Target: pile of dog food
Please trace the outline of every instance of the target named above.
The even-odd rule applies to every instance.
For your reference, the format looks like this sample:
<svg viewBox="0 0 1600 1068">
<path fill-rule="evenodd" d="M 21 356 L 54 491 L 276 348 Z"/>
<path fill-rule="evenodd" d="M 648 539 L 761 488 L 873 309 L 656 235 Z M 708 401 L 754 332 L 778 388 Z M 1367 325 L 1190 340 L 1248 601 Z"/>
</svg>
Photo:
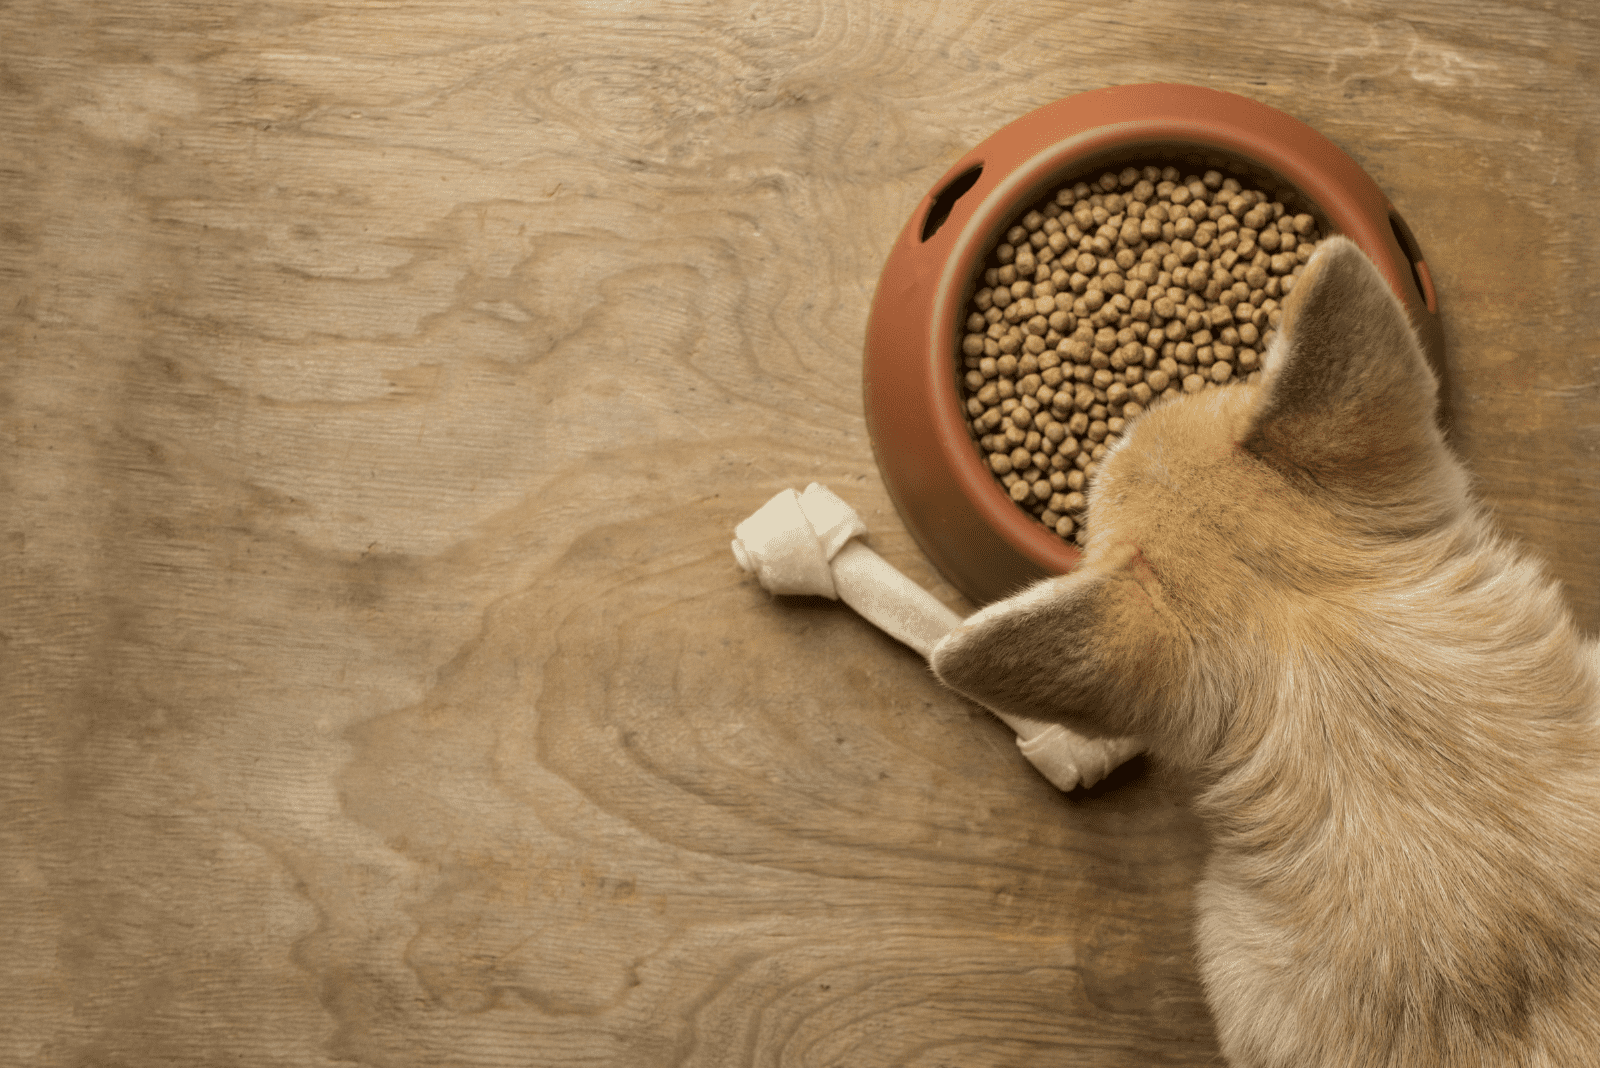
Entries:
<svg viewBox="0 0 1600 1068">
<path fill-rule="evenodd" d="M 1062 187 L 1012 225 L 987 260 L 967 313 L 960 353 L 964 414 L 986 462 L 1014 501 L 1061 537 L 1082 542 L 1083 491 L 1100 460 L 1129 423 L 1157 400 L 1259 377 L 1260 361 L 1281 318 L 1280 302 L 1291 290 L 1320 237 L 1316 221 L 1216 170 L 1187 176 L 1174 167 L 1132 167 Z"/>
</svg>

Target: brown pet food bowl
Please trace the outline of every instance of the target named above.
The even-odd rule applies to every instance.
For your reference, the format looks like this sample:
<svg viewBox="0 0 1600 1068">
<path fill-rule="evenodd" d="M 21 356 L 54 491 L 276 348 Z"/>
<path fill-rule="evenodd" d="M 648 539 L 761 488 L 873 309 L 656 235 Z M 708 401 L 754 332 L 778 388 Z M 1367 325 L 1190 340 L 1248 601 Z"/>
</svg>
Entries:
<svg viewBox="0 0 1600 1068">
<path fill-rule="evenodd" d="M 988 255 L 1016 219 L 1061 185 L 1132 165 L 1170 165 L 1195 175 L 1212 168 L 1233 176 L 1316 218 L 1322 234 L 1343 233 L 1375 262 L 1406 305 L 1436 371 L 1442 371 L 1442 341 L 1433 286 L 1422 255 L 1404 222 L 1372 179 L 1345 153 L 1302 121 L 1243 96 L 1188 85 L 1144 84 L 1106 88 L 1069 97 L 1033 111 L 998 131 L 958 161 L 917 206 L 888 257 L 872 302 L 864 356 L 865 411 L 876 458 L 891 497 L 918 544 L 947 579 L 977 604 L 999 599 L 1044 576 L 1070 571 L 1081 554 L 1014 504 L 983 462 L 960 409 L 957 356 L 961 323 Z"/>
</svg>

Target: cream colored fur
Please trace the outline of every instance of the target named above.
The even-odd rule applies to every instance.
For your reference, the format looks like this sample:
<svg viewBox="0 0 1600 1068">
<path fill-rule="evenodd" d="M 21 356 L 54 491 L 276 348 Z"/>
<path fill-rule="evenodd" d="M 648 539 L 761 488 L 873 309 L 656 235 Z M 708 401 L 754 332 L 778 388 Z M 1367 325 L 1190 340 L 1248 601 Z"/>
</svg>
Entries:
<svg viewBox="0 0 1600 1068">
<path fill-rule="evenodd" d="M 1292 299 L 1260 385 L 1237 384 L 1151 408 L 1104 462 L 1089 494 L 1088 545 L 1080 568 L 984 609 L 935 648 L 931 663 L 944 682 L 999 710 L 1052 717 L 1091 736 L 1142 734 L 1156 757 L 1192 769 L 1204 786 L 1198 802 L 1215 844 L 1197 896 L 1199 964 L 1225 1056 L 1235 1068 L 1448 1068 L 1600 1065 L 1600 648 L 1584 646 L 1550 577 L 1494 531 L 1434 424 L 1436 385 L 1399 303 L 1356 245 L 1336 237 L 1314 257 Z"/>
</svg>

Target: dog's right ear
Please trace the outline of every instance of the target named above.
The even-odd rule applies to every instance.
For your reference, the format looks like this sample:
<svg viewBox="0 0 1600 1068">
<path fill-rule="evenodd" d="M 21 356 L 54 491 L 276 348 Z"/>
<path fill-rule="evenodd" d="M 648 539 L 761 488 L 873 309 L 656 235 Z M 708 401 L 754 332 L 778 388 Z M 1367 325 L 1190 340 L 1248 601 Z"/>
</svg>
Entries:
<svg viewBox="0 0 1600 1068">
<path fill-rule="evenodd" d="M 1242 447 L 1289 474 L 1304 475 L 1321 487 L 1379 503 L 1391 497 L 1421 471 L 1443 443 L 1434 421 L 1437 387 L 1404 308 L 1381 273 L 1349 238 L 1335 235 L 1320 245 L 1284 306 L 1284 320 L 1269 356 L 1261 400 Z"/>
<path fill-rule="evenodd" d="M 1182 629 L 1162 599 L 1159 581 L 1134 547 L 1119 548 L 1067 575 L 1043 581 L 1014 596 L 983 609 L 939 642 L 929 660 L 942 682 L 998 712 L 1061 723 L 1091 738 L 1142 735 L 1156 741 L 1181 726 L 1161 718 L 1171 706 L 1170 692 L 1182 670 Z"/>
</svg>

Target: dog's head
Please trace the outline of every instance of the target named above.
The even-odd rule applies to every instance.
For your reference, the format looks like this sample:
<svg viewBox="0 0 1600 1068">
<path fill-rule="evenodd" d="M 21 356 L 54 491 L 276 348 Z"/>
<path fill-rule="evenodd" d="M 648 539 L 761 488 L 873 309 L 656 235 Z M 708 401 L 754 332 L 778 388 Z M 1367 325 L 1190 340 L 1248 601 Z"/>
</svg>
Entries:
<svg viewBox="0 0 1600 1068">
<path fill-rule="evenodd" d="M 1359 622 L 1357 602 L 1377 549 L 1431 530 L 1455 513 L 1465 496 L 1462 471 L 1450 458 L 1434 421 L 1437 388 L 1403 308 L 1379 272 L 1349 239 L 1326 240 L 1289 297 L 1259 384 L 1236 384 L 1155 405 L 1131 424 L 1122 441 L 1104 458 L 1088 493 L 1088 542 L 1079 568 L 985 608 L 933 650 L 933 669 L 946 684 L 998 710 L 1060 721 L 1090 736 L 1141 735 L 1158 754 L 1187 764 L 1205 760 L 1225 738 L 1241 708 L 1263 696 L 1252 689 L 1283 685 L 1282 674 L 1262 667 L 1290 662 L 1295 644 Z"/>
</svg>

